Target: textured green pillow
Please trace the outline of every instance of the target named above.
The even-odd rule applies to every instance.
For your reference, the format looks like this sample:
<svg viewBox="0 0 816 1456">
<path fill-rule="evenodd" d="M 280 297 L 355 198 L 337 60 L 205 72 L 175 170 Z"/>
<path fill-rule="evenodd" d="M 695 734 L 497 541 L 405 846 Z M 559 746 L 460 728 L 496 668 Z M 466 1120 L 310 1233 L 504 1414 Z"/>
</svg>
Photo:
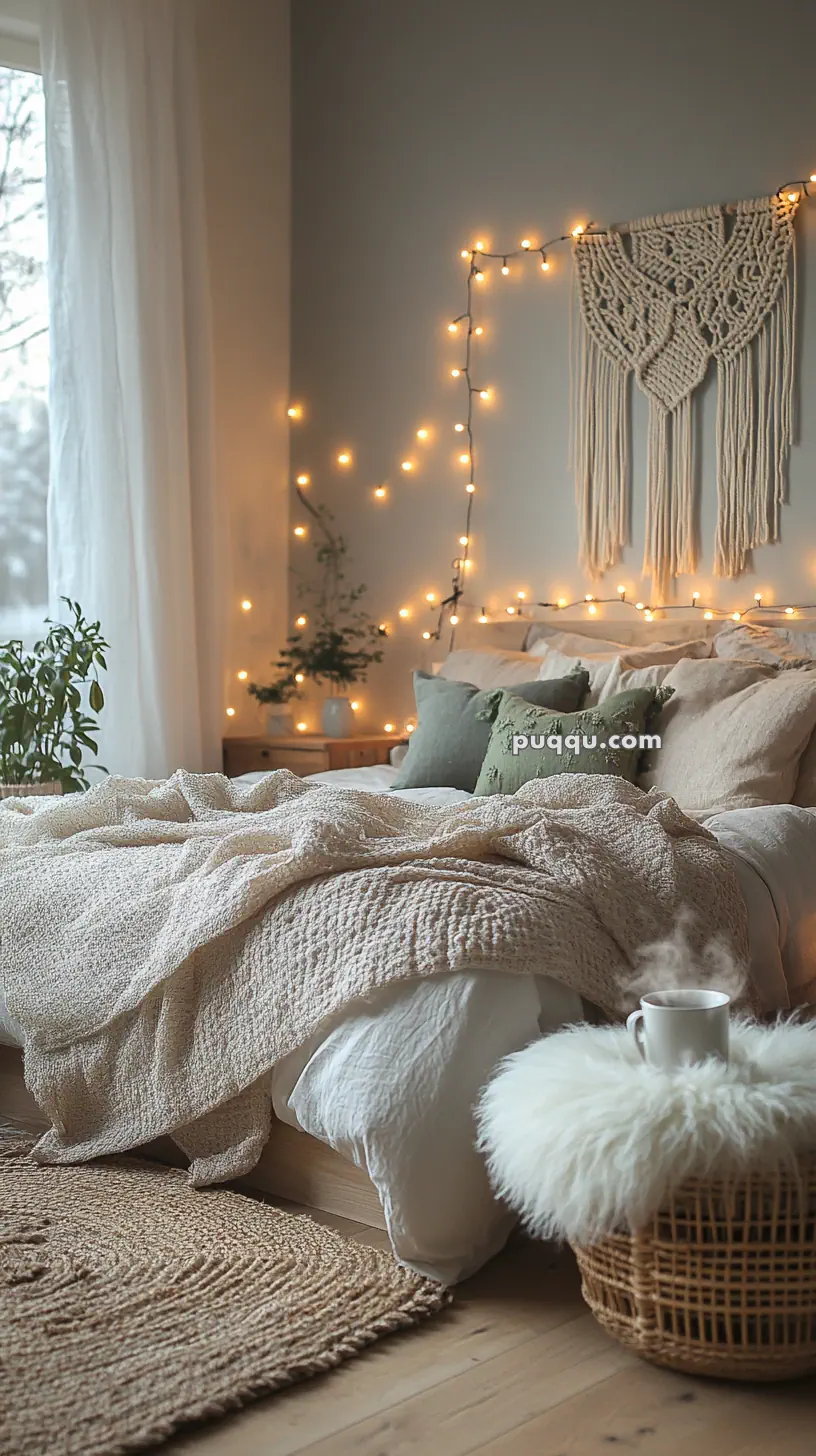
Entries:
<svg viewBox="0 0 816 1456">
<path fill-rule="evenodd" d="M 443 679 L 418 670 L 413 677 L 419 723 L 411 737 L 408 752 L 392 788 L 451 787 L 473 792 L 491 736 L 491 727 L 504 694 L 502 689 L 480 690 L 468 683 Z M 578 670 L 563 678 L 514 685 L 513 692 L 517 699 L 557 713 L 569 713 L 578 708 L 588 687 L 589 675 L 584 669 Z"/>
<path fill-rule="evenodd" d="M 496 713 L 488 747 L 474 792 L 478 795 L 513 794 L 527 781 L 563 773 L 604 773 L 635 781 L 643 745 L 609 747 L 609 737 L 640 736 L 651 732 L 662 707 L 672 694 L 672 688 L 648 687 L 627 690 L 583 711 L 566 714 L 548 713 L 523 700 L 513 691 L 504 691 Z M 580 746 L 563 744 L 560 752 L 554 743 L 548 744 L 547 739 L 581 739 Z M 530 746 L 517 745 L 514 753 L 514 740 L 525 737 L 531 739 Z M 584 746 L 583 739 L 595 740 L 594 746 Z"/>
</svg>

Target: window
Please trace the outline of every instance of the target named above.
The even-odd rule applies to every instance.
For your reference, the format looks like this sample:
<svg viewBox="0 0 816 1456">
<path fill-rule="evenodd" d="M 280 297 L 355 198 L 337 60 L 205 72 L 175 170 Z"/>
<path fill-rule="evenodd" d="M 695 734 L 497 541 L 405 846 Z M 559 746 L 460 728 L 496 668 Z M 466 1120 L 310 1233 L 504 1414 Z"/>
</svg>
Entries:
<svg viewBox="0 0 816 1456">
<path fill-rule="evenodd" d="M 44 99 L 40 74 L 3 63 L 0 54 L 0 640 L 37 635 L 48 607 L 46 519 L 49 447 L 48 426 L 48 325 Z"/>
</svg>

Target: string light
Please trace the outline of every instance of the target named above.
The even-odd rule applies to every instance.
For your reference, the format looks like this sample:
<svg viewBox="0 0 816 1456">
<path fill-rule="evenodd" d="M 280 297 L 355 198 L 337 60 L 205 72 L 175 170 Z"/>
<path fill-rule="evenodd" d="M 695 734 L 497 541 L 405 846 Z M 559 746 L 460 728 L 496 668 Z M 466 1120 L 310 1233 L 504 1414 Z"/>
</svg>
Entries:
<svg viewBox="0 0 816 1456">
<path fill-rule="evenodd" d="M 450 322 L 447 326 L 448 332 L 452 335 L 458 334 L 458 326 L 456 322 Z"/>
<path fill-rule="evenodd" d="M 589 615 L 593 616 L 597 614 L 597 606 L 592 602 L 588 607 L 588 611 Z"/>
<path fill-rule="evenodd" d="M 486 401 L 490 399 L 490 391 L 487 389 L 483 389 L 479 391 L 479 396 L 481 400 Z"/>
<path fill-rule="evenodd" d="M 485 612 L 484 606 L 482 606 L 480 615 L 477 620 L 481 624 L 485 624 L 488 622 L 488 618 Z"/>
<path fill-rule="evenodd" d="M 477 326 L 473 331 L 476 336 L 482 336 L 484 332 L 483 326 Z"/>
<path fill-rule="evenodd" d="M 619 597 L 623 600 L 625 596 L 625 587 L 622 585 L 618 585 L 617 590 Z"/>
<path fill-rule="evenodd" d="M 429 430 L 425 427 L 420 427 L 415 434 L 420 441 L 427 441 L 429 437 Z"/>
<path fill-rule="evenodd" d="M 470 258 L 470 252 L 466 249 L 462 249 L 460 254 L 461 258 L 466 259 Z"/>
<path fill-rule="evenodd" d="M 462 422 L 457 422 L 454 426 L 454 431 L 457 433 L 461 433 L 465 431 L 466 426 Z"/>
<path fill-rule="evenodd" d="M 385 733 L 393 733 L 395 730 L 395 726 L 392 722 L 387 722 L 383 725 Z"/>
<path fill-rule="evenodd" d="M 794 609 L 789 606 L 785 608 L 785 614 L 790 616 L 794 615 Z"/>
<path fill-rule="evenodd" d="M 563 609 L 567 604 L 566 598 L 562 597 L 558 599 L 557 604 L 557 609 Z"/>
<path fill-rule="evenodd" d="M 247 612 L 252 611 L 252 601 L 249 599 L 245 599 L 240 603 L 242 611 Z"/>
<path fill-rule="evenodd" d="M 731 615 L 733 620 L 737 622 L 741 620 L 741 613 L 738 611 L 734 611 Z"/>
<path fill-rule="evenodd" d="M 355 712 L 359 711 L 361 705 L 358 700 L 352 700 L 350 704 L 351 709 Z"/>
<path fill-rule="evenodd" d="M 546 272 L 550 271 L 550 262 L 542 252 L 542 258 L 540 266 L 541 271 Z"/>
<path fill-rule="evenodd" d="M 699 600 L 700 595 L 699 591 L 692 592 L 692 601 L 695 602 Z"/>
<path fill-rule="evenodd" d="M 571 236 L 576 239 L 583 235 L 585 231 L 585 225 L 581 224 L 576 224 L 571 231 Z"/>
<path fill-rule="evenodd" d="M 239 670 L 236 675 L 239 681 L 246 681 L 248 678 L 248 672 L 245 670 Z"/>
<path fill-rule="evenodd" d="M 303 416 L 303 407 L 301 404 L 293 403 L 288 407 L 287 412 L 288 417 L 292 420 L 301 420 Z"/>
<path fill-rule="evenodd" d="M 400 618 L 405 619 L 410 616 L 410 611 L 407 607 L 403 607 L 399 609 L 398 614 Z"/>
<path fill-rule="evenodd" d="M 294 680 L 298 684 L 302 684 L 305 680 L 305 675 L 300 672 L 295 674 Z"/>
<path fill-rule="evenodd" d="M 382 485 L 375 488 L 373 493 L 376 499 L 385 499 L 387 496 L 387 491 L 386 487 Z"/>
<path fill-rule="evenodd" d="M 416 724 L 412 722 L 406 722 L 405 727 L 406 733 L 410 735 L 416 729 Z"/>
<path fill-rule="evenodd" d="M 426 593 L 425 598 L 428 603 L 432 604 L 436 601 L 437 597 L 436 592 L 430 591 Z"/>
<path fill-rule="evenodd" d="M 484 253 L 486 245 L 483 241 L 477 241 L 474 245 L 474 252 L 479 253 Z"/>
<path fill-rule="evenodd" d="M 236 710 L 232 707 L 226 707 L 226 715 L 229 717 L 234 717 Z"/>
<path fill-rule="evenodd" d="M 296 525 L 293 530 L 294 535 L 299 538 L 305 538 L 307 534 L 307 528 L 303 525 Z"/>
<path fill-rule="evenodd" d="M 710 610 L 706 610 L 703 615 L 705 620 L 713 620 L 713 612 Z"/>
<path fill-rule="evenodd" d="M 301 487 L 308 487 L 310 483 L 310 475 L 303 473 L 297 476 L 297 485 Z"/>
<path fill-rule="evenodd" d="M 467 535 L 463 535 L 458 538 L 460 546 L 466 547 L 469 543 L 469 539 Z"/>
<path fill-rule="evenodd" d="M 461 453 L 458 458 L 460 464 L 467 465 L 470 463 L 470 455 L 467 453 Z"/>
<path fill-rule="evenodd" d="M 530 239 L 526 238 L 522 240 L 520 245 L 522 249 L 527 250 L 531 248 L 532 244 Z"/>
<path fill-rule="evenodd" d="M 507 263 L 506 259 L 504 259 L 501 267 L 501 271 L 502 275 L 507 276 L 510 272 L 510 268 Z"/>
<path fill-rule="evenodd" d="M 458 367 L 455 367 L 450 370 L 450 374 L 453 379 L 456 379 L 460 377 L 462 372 Z"/>
<path fill-rule="evenodd" d="M 449 617 L 449 622 L 451 626 L 455 627 L 459 623 L 459 618 L 458 614 L 454 613 Z"/>
<path fill-rule="evenodd" d="M 299 615 L 295 620 L 295 625 L 299 628 L 305 628 L 307 624 L 308 620 L 305 615 Z"/>
<path fill-rule="evenodd" d="M 475 280 L 480 283 L 484 281 L 485 275 L 483 271 L 477 270 L 474 274 Z"/>
<path fill-rule="evenodd" d="M 570 602 L 563 595 L 556 600 L 536 601 L 528 604 L 533 607 L 547 608 L 560 611 L 585 606 L 590 615 L 596 615 L 598 606 L 609 604 L 622 605 L 644 615 L 647 620 L 653 620 L 657 613 L 665 614 L 700 609 L 705 620 L 715 619 L 741 621 L 753 615 L 780 615 L 795 616 L 800 612 L 816 612 L 816 602 L 812 603 L 781 606 L 763 605 L 761 592 L 754 593 L 752 605 L 739 609 L 718 608 L 708 606 L 703 609 L 700 602 L 700 591 L 693 591 L 690 603 L 647 604 L 640 600 L 633 603 L 626 598 L 624 589 L 619 586 L 615 597 L 598 598 L 589 593 Z M 505 609 L 508 615 L 520 614 L 520 608 L 508 604 Z M 517 600 L 526 600 L 526 594 L 516 592 Z"/>
<path fill-rule="evenodd" d="M 431 640 L 432 635 L 430 631 L 426 630 L 422 634 L 423 640 Z"/>
<path fill-rule="evenodd" d="M 304 721 L 299 721 L 296 725 L 296 730 L 301 733 L 306 732 L 308 724 Z"/>
<path fill-rule="evenodd" d="M 401 468 L 403 472 L 410 473 L 414 468 L 414 462 L 407 459 L 401 462 Z"/>
<path fill-rule="evenodd" d="M 340 466 L 345 467 L 350 466 L 352 459 L 351 451 L 343 450 L 337 456 L 337 462 Z"/>
<path fill-rule="evenodd" d="M 466 492 L 469 494 L 474 494 L 476 487 L 471 481 L 466 486 Z"/>
<path fill-rule="evenodd" d="M 761 593 L 754 593 L 754 600 L 757 606 L 761 606 Z"/>
<path fill-rule="evenodd" d="M 638 612 L 642 612 L 645 608 L 645 604 L 642 602 L 637 602 L 635 608 Z"/>
</svg>

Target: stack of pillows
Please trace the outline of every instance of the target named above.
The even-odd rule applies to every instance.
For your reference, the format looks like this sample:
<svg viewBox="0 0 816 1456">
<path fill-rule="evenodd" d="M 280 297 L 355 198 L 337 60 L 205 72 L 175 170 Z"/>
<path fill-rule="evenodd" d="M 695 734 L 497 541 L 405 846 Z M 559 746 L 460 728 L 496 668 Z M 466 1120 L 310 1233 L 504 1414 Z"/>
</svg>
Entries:
<svg viewBox="0 0 816 1456">
<path fill-rule="evenodd" d="M 565 632 L 533 640 L 528 651 L 466 650 L 451 653 L 437 676 L 418 671 L 414 676 L 418 721 L 394 788 L 455 787 L 478 794 L 513 793 L 528 779 L 569 772 L 617 774 L 646 789 L 656 787 L 670 794 L 686 813 L 702 819 L 720 810 L 789 802 L 816 808 L 816 635 L 732 622 L 713 639 L 638 647 Z M 608 747 L 610 736 L 639 738 L 659 733 L 662 746 L 643 753 L 640 747 Z M 547 739 L 574 737 L 596 741 L 579 752 L 547 745 Z M 534 740 L 535 746 L 512 751 L 520 735 Z"/>
</svg>

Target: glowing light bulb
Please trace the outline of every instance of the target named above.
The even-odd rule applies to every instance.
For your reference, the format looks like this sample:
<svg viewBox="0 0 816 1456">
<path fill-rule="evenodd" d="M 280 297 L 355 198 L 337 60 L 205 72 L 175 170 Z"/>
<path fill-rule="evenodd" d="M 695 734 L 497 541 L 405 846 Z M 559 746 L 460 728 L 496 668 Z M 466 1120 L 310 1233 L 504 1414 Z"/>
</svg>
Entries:
<svg viewBox="0 0 816 1456">
<path fill-rule="evenodd" d="M 640 612 L 640 611 L 644 611 L 644 602 L 636 602 L 636 610 Z"/>
<path fill-rule="evenodd" d="M 387 495 L 387 488 L 383 486 L 379 486 L 374 489 L 374 494 L 375 498 L 380 499 L 384 499 Z"/>
<path fill-rule="evenodd" d="M 809 179 L 811 183 L 816 183 L 816 172 L 815 172 L 811 174 Z"/>
<path fill-rule="evenodd" d="M 644 615 L 646 620 L 651 622 L 653 619 L 653 615 L 650 610 L 646 609 Z"/>
<path fill-rule="evenodd" d="M 420 441 L 427 441 L 429 437 L 429 431 L 427 427 L 420 427 L 415 434 Z"/>
<path fill-rule="evenodd" d="M 228 707 L 226 710 L 226 715 L 229 717 L 234 717 L 236 710 L 232 707 Z"/>
<path fill-rule="evenodd" d="M 542 260 L 540 265 L 541 271 L 546 272 L 550 271 L 550 264 L 546 257 L 542 257 Z"/>
<path fill-rule="evenodd" d="M 449 622 L 451 626 L 455 626 L 459 623 L 459 618 L 457 614 L 453 613 L 449 618 Z"/>
<path fill-rule="evenodd" d="M 460 433 L 464 432 L 466 428 L 465 424 L 460 422 L 456 422 L 453 428 L 455 432 Z"/>
<path fill-rule="evenodd" d="M 467 466 L 470 462 L 470 457 L 468 453 L 461 453 L 459 457 L 459 463 Z"/>
<path fill-rule="evenodd" d="M 795 203 L 798 199 L 799 194 L 796 192 L 790 192 L 787 194 L 788 202 Z"/>
<path fill-rule="evenodd" d="M 386 622 L 382 622 L 378 624 L 378 631 L 381 635 L 386 636 L 388 635 L 388 626 Z"/>
<path fill-rule="evenodd" d="M 477 619 L 478 623 L 485 624 L 489 621 L 483 607 L 480 615 Z"/>
<path fill-rule="evenodd" d="M 298 420 L 302 418 L 303 414 L 303 407 L 299 404 L 293 404 L 288 407 L 287 412 L 288 417 L 293 420 Z"/>
<path fill-rule="evenodd" d="M 294 679 L 296 683 L 301 684 L 305 681 L 305 677 L 303 673 L 296 673 Z"/>
<path fill-rule="evenodd" d="M 481 400 L 486 401 L 490 399 L 490 393 L 489 389 L 483 389 L 479 391 L 479 395 Z"/>
<path fill-rule="evenodd" d="M 463 535 L 459 537 L 459 544 L 465 548 L 469 543 L 469 539 L 467 535 Z"/>
<path fill-rule="evenodd" d="M 618 585 L 616 589 L 619 596 L 622 598 L 625 596 L 625 587 L 622 585 Z"/>
<path fill-rule="evenodd" d="M 477 336 L 482 336 L 484 331 L 483 326 L 479 325 L 474 328 L 474 334 Z"/>
<path fill-rule="evenodd" d="M 794 615 L 794 609 L 789 606 L 785 608 L 785 614 L 790 616 Z"/>
<path fill-rule="evenodd" d="M 304 473 L 297 476 L 296 481 L 297 485 L 301 487 L 307 487 L 310 483 L 310 477 L 308 474 Z"/>
<path fill-rule="evenodd" d="M 482 283 L 484 280 L 485 276 L 484 271 L 478 270 L 474 273 L 474 277 L 477 282 Z"/>
<path fill-rule="evenodd" d="M 593 616 L 597 614 L 597 606 L 593 603 L 588 606 L 588 611 L 589 615 Z"/>
<path fill-rule="evenodd" d="M 754 593 L 754 600 L 757 605 L 761 605 L 761 593 Z"/>
<path fill-rule="evenodd" d="M 470 558 L 465 558 L 462 562 L 463 568 L 468 569 L 472 567 L 473 563 Z"/>
<path fill-rule="evenodd" d="M 237 672 L 237 676 L 238 680 L 243 681 L 247 680 L 248 676 L 248 672 L 245 670 L 241 670 Z"/>
<path fill-rule="evenodd" d="M 737 610 L 731 614 L 732 620 L 737 621 L 741 621 L 741 615 Z"/>
<path fill-rule="evenodd" d="M 431 635 L 430 631 L 425 630 L 422 634 L 423 640 L 431 640 Z"/>
<path fill-rule="evenodd" d="M 710 610 L 705 610 L 703 616 L 704 614 L 704 620 L 712 620 L 714 613 Z"/>
<path fill-rule="evenodd" d="M 591 594 L 586 594 L 585 597 L 585 601 L 589 603 L 590 602 L 594 601 L 594 596 Z"/>
<path fill-rule="evenodd" d="M 456 322 L 452 322 L 447 325 L 447 330 L 449 334 L 454 335 L 458 333 L 458 326 Z"/>
<path fill-rule="evenodd" d="M 415 729 L 416 724 L 412 722 L 407 722 L 405 725 L 405 729 L 406 733 L 410 735 Z"/>
<path fill-rule="evenodd" d="M 304 538 L 307 533 L 307 529 L 304 525 L 299 525 L 293 528 L 293 534 L 299 538 Z"/>
<path fill-rule="evenodd" d="M 307 730 L 307 723 L 304 721 L 299 721 L 296 725 L 296 730 L 302 733 Z"/>
<path fill-rule="evenodd" d="M 461 369 L 455 367 L 450 370 L 451 377 L 455 379 L 460 377 L 461 373 Z"/>
<path fill-rule="evenodd" d="M 516 594 L 517 599 L 520 601 L 524 601 L 526 598 L 526 592 L 522 591 L 518 591 Z"/>
<path fill-rule="evenodd" d="M 462 249 L 460 255 L 464 259 L 470 258 L 470 251 L 467 249 Z"/>
<path fill-rule="evenodd" d="M 531 240 L 528 238 L 523 238 L 520 244 L 521 248 L 527 250 L 532 246 Z"/>
<path fill-rule="evenodd" d="M 351 464 L 352 457 L 350 452 L 344 450 L 337 455 L 337 463 L 341 466 L 346 467 Z"/>
<path fill-rule="evenodd" d="M 564 597 L 559 597 L 557 602 L 557 606 L 560 610 L 567 606 L 567 599 Z"/>
<path fill-rule="evenodd" d="M 700 595 L 699 591 L 694 591 L 692 594 L 692 601 L 695 602 L 699 600 Z"/>
<path fill-rule="evenodd" d="M 483 253 L 485 250 L 485 243 L 479 239 L 474 245 L 474 251 L 476 252 Z"/>
<path fill-rule="evenodd" d="M 359 700 L 352 700 L 350 704 L 352 711 L 359 711 L 361 705 Z"/>
<path fill-rule="evenodd" d="M 244 599 L 241 603 L 241 609 L 245 612 L 249 612 L 252 608 L 252 601 L 249 599 Z"/>
<path fill-rule="evenodd" d="M 436 593 L 430 591 L 425 594 L 425 599 L 428 603 L 433 604 L 436 600 Z"/>
<path fill-rule="evenodd" d="M 387 722 L 383 725 L 385 733 L 393 733 L 395 730 L 395 725 L 391 722 Z"/>
<path fill-rule="evenodd" d="M 405 460 L 401 462 L 401 468 L 404 472 L 409 473 L 414 469 L 414 462 L 410 460 Z"/>
<path fill-rule="evenodd" d="M 410 610 L 406 607 L 402 607 L 404 608 L 400 608 L 398 614 L 400 618 L 405 619 L 410 616 Z"/>
<path fill-rule="evenodd" d="M 300 628 L 304 628 L 307 624 L 307 617 L 304 615 L 299 615 L 295 620 L 295 625 Z"/>
<path fill-rule="evenodd" d="M 507 615 L 515 615 L 516 611 L 515 607 L 511 606 L 507 606 L 505 609 Z"/>
<path fill-rule="evenodd" d="M 507 276 L 510 272 L 510 268 L 505 260 L 502 265 L 501 270 L 502 275 Z"/>
<path fill-rule="evenodd" d="M 470 481 L 466 486 L 466 493 L 471 494 L 475 492 L 475 485 Z"/>
<path fill-rule="evenodd" d="M 585 225 L 581 224 L 576 224 L 571 230 L 571 235 L 574 239 L 579 237 L 585 232 Z"/>
</svg>

